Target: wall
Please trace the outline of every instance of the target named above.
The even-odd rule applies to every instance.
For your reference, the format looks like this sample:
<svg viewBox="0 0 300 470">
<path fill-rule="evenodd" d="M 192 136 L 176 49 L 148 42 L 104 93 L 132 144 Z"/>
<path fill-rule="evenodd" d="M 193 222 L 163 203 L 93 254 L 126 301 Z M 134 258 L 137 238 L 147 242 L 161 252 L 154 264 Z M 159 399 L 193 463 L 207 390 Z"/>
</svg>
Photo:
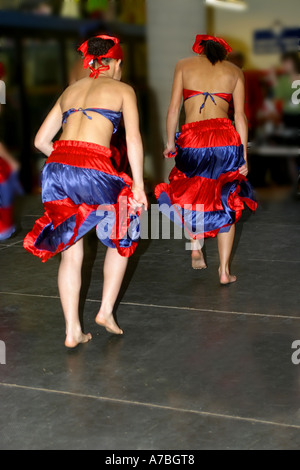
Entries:
<svg viewBox="0 0 300 470">
<path fill-rule="evenodd" d="M 299 26 L 300 0 L 246 0 L 249 6 L 248 10 L 244 12 L 234 12 L 226 10 L 214 9 L 213 32 L 215 35 L 224 37 L 235 49 L 243 51 L 247 56 L 246 68 L 267 68 L 278 65 L 280 57 L 276 54 L 264 55 L 255 55 L 252 50 L 253 32 L 256 29 L 269 29 L 275 22 L 279 20 L 283 27 L 288 26 L 294 27 Z"/>
<path fill-rule="evenodd" d="M 151 135 L 153 141 L 157 149 L 151 149 L 151 153 L 157 154 L 157 158 L 162 160 L 162 146 L 166 139 L 165 124 L 171 93 L 174 70 L 177 61 L 187 56 L 193 55 L 192 48 L 196 33 L 205 32 L 206 13 L 204 5 L 204 0 L 148 0 L 146 4 L 147 6 L 147 36 L 148 58 L 148 77 L 150 89 L 152 93 L 151 105 L 150 106 L 152 126 Z M 165 164 L 164 177 L 166 178 L 174 162 L 172 158 Z"/>
</svg>

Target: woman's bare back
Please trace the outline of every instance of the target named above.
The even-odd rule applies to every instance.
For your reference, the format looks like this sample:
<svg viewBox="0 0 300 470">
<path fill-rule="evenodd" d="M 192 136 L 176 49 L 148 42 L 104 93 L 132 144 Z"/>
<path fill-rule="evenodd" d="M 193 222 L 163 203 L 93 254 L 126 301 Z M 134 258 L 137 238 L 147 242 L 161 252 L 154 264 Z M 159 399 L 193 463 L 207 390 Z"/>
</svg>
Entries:
<svg viewBox="0 0 300 470">
<path fill-rule="evenodd" d="M 182 72 L 182 81 L 183 89 L 213 93 L 220 93 L 233 94 L 238 80 L 240 76 L 241 72 L 236 66 L 226 61 L 218 62 L 213 66 L 205 56 L 198 56 L 180 61 L 179 66 Z M 200 107 L 204 102 L 205 96 L 200 94 L 185 101 L 186 123 L 202 120 L 216 118 L 227 118 L 229 105 L 227 101 L 217 96 L 213 96 L 216 106 L 209 96 L 200 114 Z"/>
<path fill-rule="evenodd" d="M 122 82 L 106 77 L 101 77 L 96 80 L 89 78 L 85 78 L 68 87 L 62 95 L 60 101 L 62 114 L 72 108 L 78 109 L 95 108 L 103 108 L 118 112 L 122 111 L 123 102 L 124 96 L 130 87 Z M 66 124 L 63 125 L 63 131 L 59 140 L 74 140 L 85 141 L 95 143 L 109 148 L 111 138 L 113 131 L 113 125 L 106 117 L 94 112 L 86 112 L 93 119 L 88 119 L 86 115 L 82 112 L 77 112 L 71 114 L 68 118 Z"/>
</svg>

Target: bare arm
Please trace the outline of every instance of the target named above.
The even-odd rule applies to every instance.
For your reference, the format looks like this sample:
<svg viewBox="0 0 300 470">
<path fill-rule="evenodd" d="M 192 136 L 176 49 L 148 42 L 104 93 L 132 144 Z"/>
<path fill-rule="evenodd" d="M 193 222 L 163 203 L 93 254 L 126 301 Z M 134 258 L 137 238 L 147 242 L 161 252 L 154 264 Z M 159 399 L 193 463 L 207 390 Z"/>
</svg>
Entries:
<svg viewBox="0 0 300 470">
<path fill-rule="evenodd" d="M 171 99 L 168 111 L 167 118 L 167 145 L 163 155 L 167 158 L 170 152 L 175 152 L 175 135 L 177 127 L 182 98 L 183 81 L 182 80 L 182 70 L 179 62 L 175 69 L 173 83 Z"/>
<path fill-rule="evenodd" d="M 242 71 L 238 70 L 238 77 L 235 88 L 233 93 L 234 109 L 234 118 L 235 126 L 237 131 L 240 136 L 244 149 L 244 158 L 247 163 L 240 168 L 240 172 L 246 176 L 248 172 L 247 161 L 247 154 L 248 132 L 248 122 L 244 111 L 245 99 L 245 91 L 244 76 Z"/>
<path fill-rule="evenodd" d="M 144 164 L 143 146 L 139 126 L 139 118 L 136 97 L 134 90 L 129 87 L 124 94 L 123 99 L 123 113 L 126 135 L 126 139 L 128 158 L 131 169 L 133 180 L 133 187 L 132 189 L 136 202 L 144 205 L 146 210 L 148 206 L 147 198 L 144 192 L 143 170 Z"/>
<path fill-rule="evenodd" d="M 52 140 L 55 136 L 61 127 L 62 117 L 62 113 L 60 103 L 60 97 L 44 121 L 37 134 L 36 135 L 34 143 L 35 147 L 48 157 L 51 154 L 53 149 L 53 144 Z"/>
</svg>

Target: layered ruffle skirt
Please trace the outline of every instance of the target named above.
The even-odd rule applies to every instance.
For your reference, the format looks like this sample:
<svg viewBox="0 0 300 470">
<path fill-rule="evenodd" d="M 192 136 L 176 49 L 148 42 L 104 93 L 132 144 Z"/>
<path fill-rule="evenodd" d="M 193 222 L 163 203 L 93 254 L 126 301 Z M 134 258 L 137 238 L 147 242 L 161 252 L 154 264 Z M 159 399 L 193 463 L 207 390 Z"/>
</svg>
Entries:
<svg viewBox="0 0 300 470">
<path fill-rule="evenodd" d="M 162 183 L 155 187 L 155 195 L 158 200 L 161 212 L 168 216 L 175 223 L 184 227 L 191 238 L 198 239 L 205 237 L 214 237 L 220 232 L 225 232 L 229 230 L 231 225 L 235 223 L 240 219 L 245 203 L 252 211 L 256 210 L 257 206 L 251 185 L 244 176 L 240 174 L 238 169 L 245 163 L 243 146 L 239 135 L 229 119 L 218 118 L 195 122 L 183 125 L 181 133 L 176 134 L 176 148 L 175 165 L 169 176 L 170 184 Z"/>
<path fill-rule="evenodd" d="M 42 173 L 42 200 L 45 212 L 43 216 L 36 221 L 32 230 L 24 239 L 24 248 L 39 258 L 44 262 L 58 253 L 67 249 L 75 243 L 97 225 L 96 233 L 101 242 L 108 247 L 116 248 L 121 255 L 127 257 L 131 256 L 135 250 L 140 236 L 139 213 L 134 211 L 130 206 L 129 200 L 132 196 L 132 180 L 127 174 L 117 171 L 111 160 L 112 153 L 110 149 L 96 144 L 77 141 L 66 141 L 62 140 L 54 142 L 54 150 L 47 160 Z"/>
<path fill-rule="evenodd" d="M 18 173 L 12 170 L 9 164 L 0 155 L 0 240 L 4 240 L 9 238 L 15 231 L 15 227 L 13 217 L 13 203 L 14 197 L 18 194 L 22 194 L 23 191 L 19 182 Z"/>
</svg>

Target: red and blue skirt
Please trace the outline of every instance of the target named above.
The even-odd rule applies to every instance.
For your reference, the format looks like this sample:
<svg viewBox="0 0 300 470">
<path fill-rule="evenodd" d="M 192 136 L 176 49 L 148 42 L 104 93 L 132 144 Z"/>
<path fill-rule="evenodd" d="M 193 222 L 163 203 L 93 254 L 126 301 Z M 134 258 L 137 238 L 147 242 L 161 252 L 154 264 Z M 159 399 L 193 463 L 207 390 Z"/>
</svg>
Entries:
<svg viewBox="0 0 300 470">
<path fill-rule="evenodd" d="M 15 227 L 13 217 L 13 203 L 14 197 L 18 194 L 22 194 L 22 189 L 20 185 L 17 172 L 12 170 L 10 166 L 7 161 L 0 157 L 0 240 L 4 240 L 9 238 L 15 231 Z"/>
<path fill-rule="evenodd" d="M 43 216 L 37 220 L 31 232 L 25 237 L 23 245 L 25 249 L 40 258 L 44 262 L 58 253 L 67 249 L 75 243 L 93 228 L 97 227 L 96 233 L 101 242 L 108 247 L 116 248 L 121 255 L 127 257 L 131 256 L 135 250 L 140 236 L 139 213 L 134 211 L 130 206 L 129 200 L 132 196 L 132 180 L 127 174 L 117 171 L 111 160 L 112 153 L 110 149 L 96 144 L 77 141 L 62 141 L 55 141 L 53 151 L 47 160 L 42 173 L 42 200 L 45 211 Z"/>
<path fill-rule="evenodd" d="M 251 210 L 256 210 L 257 206 L 251 185 L 244 176 L 239 173 L 239 168 L 245 163 L 243 146 L 239 135 L 229 119 L 217 118 L 185 124 L 182 128 L 182 132 L 176 134 L 176 164 L 169 176 L 170 184 L 162 183 L 155 187 L 155 195 L 158 200 L 161 212 L 168 216 L 175 223 L 184 227 L 191 238 L 196 239 L 207 237 L 214 237 L 220 232 L 225 232 L 240 219 L 246 203 Z"/>
</svg>

